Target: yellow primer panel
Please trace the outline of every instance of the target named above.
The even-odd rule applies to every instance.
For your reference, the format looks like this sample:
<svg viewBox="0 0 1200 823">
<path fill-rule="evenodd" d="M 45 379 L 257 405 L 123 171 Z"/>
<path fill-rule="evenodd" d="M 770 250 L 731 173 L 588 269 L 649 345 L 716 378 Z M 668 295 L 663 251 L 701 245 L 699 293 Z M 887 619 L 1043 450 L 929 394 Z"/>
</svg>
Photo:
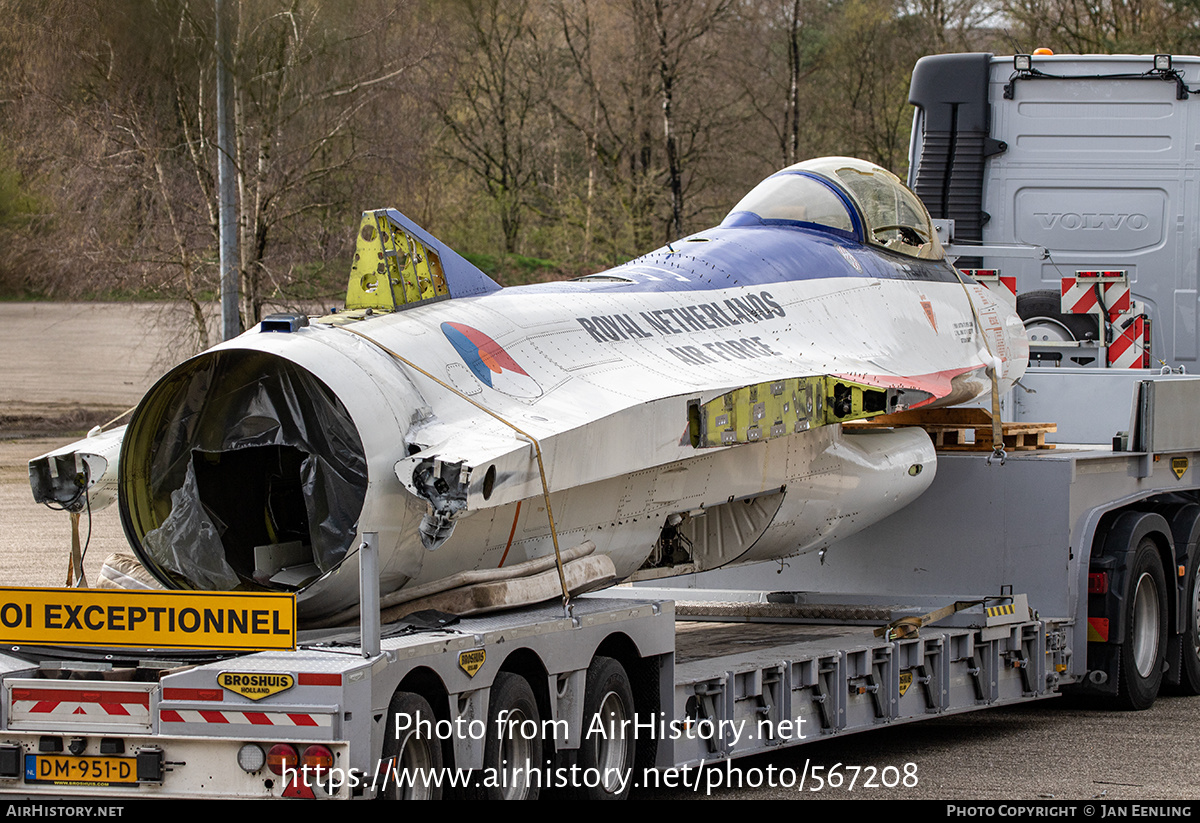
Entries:
<svg viewBox="0 0 1200 823">
<path fill-rule="evenodd" d="M 831 376 L 812 376 L 764 382 L 736 389 L 703 404 L 695 403 L 689 408 L 689 431 L 693 447 L 704 448 L 748 443 L 781 437 L 830 424 L 872 417 L 887 412 L 890 408 L 888 390 Z"/>
<path fill-rule="evenodd" d="M 438 255 L 405 230 L 381 209 L 363 213 L 357 238 L 356 248 L 347 290 L 346 307 L 348 311 L 363 309 L 386 312 L 434 298 L 449 295 L 444 272 Z"/>
<path fill-rule="evenodd" d="M 154 648 L 196 648 L 226 650 L 290 650 L 295 648 L 296 619 L 295 598 L 293 594 L 21 588 L 0 588 L 0 642 L 10 644 L 149 647 Z"/>
<path fill-rule="evenodd" d="M 362 216 L 351 273 L 349 280 L 346 301 L 346 310 L 370 308 L 379 311 L 393 311 L 397 304 L 405 302 L 402 291 L 398 302 L 393 289 L 399 282 L 395 258 L 386 253 L 392 249 L 386 249 L 381 239 L 381 228 L 386 228 L 387 220 L 374 212 L 364 212 Z"/>
</svg>

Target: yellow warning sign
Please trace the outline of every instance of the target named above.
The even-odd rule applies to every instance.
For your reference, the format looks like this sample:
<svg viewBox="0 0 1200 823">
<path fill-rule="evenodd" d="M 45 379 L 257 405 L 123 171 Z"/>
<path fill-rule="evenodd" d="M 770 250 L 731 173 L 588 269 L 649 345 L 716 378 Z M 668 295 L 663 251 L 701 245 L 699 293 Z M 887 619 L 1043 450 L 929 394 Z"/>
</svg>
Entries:
<svg viewBox="0 0 1200 823">
<path fill-rule="evenodd" d="M 905 671 L 900 673 L 899 678 L 899 693 L 902 698 L 913 682 L 913 676 L 911 671 Z"/>
<path fill-rule="evenodd" d="M 295 685 L 295 679 L 291 674 L 266 672 L 221 672 L 217 678 L 218 684 L 228 690 L 253 700 L 258 700 L 268 696 L 288 690 Z"/>
<path fill-rule="evenodd" d="M 1171 467 L 1177 479 L 1181 479 L 1188 468 L 1189 462 L 1188 457 L 1174 457 L 1171 461 Z"/>
<path fill-rule="evenodd" d="M 484 649 L 479 649 L 460 653 L 458 660 L 460 666 L 470 677 L 474 677 L 484 663 L 486 658 L 486 653 Z"/>
<path fill-rule="evenodd" d="M 296 615 L 294 595 L 279 593 L 244 593 L 22 588 L 0 588 L 0 643 L 17 644 L 95 646 L 128 646 L 158 648 L 191 648 L 225 650 L 289 650 L 295 648 Z"/>
</svg>

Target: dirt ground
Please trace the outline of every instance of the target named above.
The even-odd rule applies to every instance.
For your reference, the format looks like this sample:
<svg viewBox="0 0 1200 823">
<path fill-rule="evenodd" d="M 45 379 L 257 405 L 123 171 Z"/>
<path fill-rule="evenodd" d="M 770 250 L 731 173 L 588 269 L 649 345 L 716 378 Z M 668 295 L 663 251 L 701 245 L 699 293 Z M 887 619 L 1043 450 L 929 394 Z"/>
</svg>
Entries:
<svg viewBox="0 0 1200 823">
<path fill-rule="evenodd" d="M 26 438 L 15 440 L 0 440 L 0 531 L 0 573 L 4 586 L 65 586 L 71 542 L 71 529 L 68 515 L 34 503 L 28 482 L 27 461 L 63 444 L 63 438 Z M 84 566 L 89 584 L 94 584 L 105 557 L 112 552 L 128 550 L 114 506 L 94 513 L 91 519 L 91 535 Z M 88 523 L 86 513 L 80 522 L 81 540 L 88 540 Z"/>
<path fill-rule="evenodd" d="M 724 798 L 891 798 L 1040 800 L 1077 799 L 1104 801 L 1187 799 L 1200 797 L 1200 697 L 1161 698 L 1149 712 L 1099 712 L 1074 706 L 1061 699 L 993 711 L 977 712 L 841 738 L 736 762 L 737 773 L 751 785 L 769 770 L 789 769 L 798 775 L 810 762 L 842 771 L 856 765 L 883 775 L 885 768 L 916 764 L 919 786 L 889 789 L 845 786 L 817 793 L 777 787 L 720 788 L 713 795 Z M 90 426 L 110 419 L 133 405 L 165 369 L 192 352 L 184 316 L 170 306 L 140 305 L 0 304 L 0 581 L 9 586 L 63 586 L 66 574 L 71 532 L 67 515 L 32 503 L 26 461 L 83 435 Z M 108 553 L 127 550 L 115 507 L 93 513 L 85 569 L 91 583 Z M 700 790 L 639 791 L 633 796 L 680 799 L 704 796 L 704 783 L 725 784 L 720 772 L 702 782 Z"/>
<path fill-rule="evenodd" d="M 0 573 L 5 585 L 62 586 L 66 581 L 71 532 L 68 515 L 33 503 L 26 466 L 29 460 L 85 435 L 90 426 L 104 424 L 131 408 L 164 371 L 196 350 L 184 308 L 171 304 L 92 304 L 0 303 Z M 95 581 L 104 558 L 114 551 L 128 551 L 114 507 L 92 513 L 85 567 L 89 583 Z M 89 525 L 86 513 L 80 520 L 81 540 L 88 540 Z"/>
<path fill-rule="evenodd" d="M 0 303 L 0 440 L 35 434 L 57 434 L 105 422 L 133 405 L 165 370 L 196 350 L 195 336 L 181 307 L 174 304 L 96 304 Z"/>
</svg>

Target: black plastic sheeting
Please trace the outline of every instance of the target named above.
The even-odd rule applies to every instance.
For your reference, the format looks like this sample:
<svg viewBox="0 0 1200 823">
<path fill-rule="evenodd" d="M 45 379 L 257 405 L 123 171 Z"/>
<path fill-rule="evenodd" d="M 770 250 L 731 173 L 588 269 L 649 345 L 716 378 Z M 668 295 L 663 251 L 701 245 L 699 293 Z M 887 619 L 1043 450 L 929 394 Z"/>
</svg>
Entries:
<svg viewBox="0 0 1200 823">
<path fill-rule="evenodd" d="M 328 387 L 309 372 L 278 356 L 253 351 L 233 350 L 207 353 L 185 363 L 163 379 L 143 402 L 129 429 L 150 438 L 149 483 L 154 511 L 170 511 L 160 525 L 143 536 L 140 554 L 175 582 L 201 589 L 279 588 L 254 575 L 253 546 L 298 539 L 311 547 L 312 562 L 322 574 L 336 568 L 346 557 L 354 539 L 367 485 L 367 467 L 362 443 L 346 409 Z M 125 444 L 125 448 L 143 448 L 144 444 Z M 159 416 L 137 421 L 142 414 Z"/>
</svg>

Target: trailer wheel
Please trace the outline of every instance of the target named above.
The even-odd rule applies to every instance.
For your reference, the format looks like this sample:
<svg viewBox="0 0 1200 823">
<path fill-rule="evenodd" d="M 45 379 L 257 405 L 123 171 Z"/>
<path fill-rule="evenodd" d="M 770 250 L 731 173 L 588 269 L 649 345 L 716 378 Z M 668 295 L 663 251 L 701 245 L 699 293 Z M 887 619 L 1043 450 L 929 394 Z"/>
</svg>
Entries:
<svg viewBox="0 0 1200 823">
<path fill-rule="evenodd" d="M 629 728 L 634 719 L 635 704 L 629 679 L 623 666 L 612 658 L 598 656 L 593 659 L 586 676 L 583 719 L 584 725 L 578 762 L 585 778 L 574 790 L 579 799 L 589 800 L 625 799 L 629 793 L 637 743 Z"/>
<path fill-rule="evenodd" d="M 484 773 L 475 776 L 474 799 L 536 800 L 540 791 L 540 780 L 530 780 L 530 771 L 543 769 L 540 713 L 533 690 L 524 678 L 512 673 L 502 672 L 497 674 L 490 693 L 487 729 L 484 747 Z"/>
<path fill-rule="evenodd" d="M 1020 294 L 1017 298 L 1017 311 L 1031 340 L 1058 342 L 1069 342 L 1096 338 L 1098 331 L 1097 315 L 1081 314 L 1064 314 L 1061 310 L 1061 294 L 1052 290 L 1038 290 Z"/>
<path fill-rule="evenodd" d="M 1130 571 L 1126 600 L 1126 635 L 1120 651 L 1120 697 L 1123 707 L 1139 710 L 1149 708 L 1156 698 L 1162 681 L 1166 654 L 1168 620 L 1165 577 L 1155 544 L 1151 538 L 1145 536 L 1138 545 Z"/>
<path fill-rule="evenodd" d="M 1200 558 L 1196 558 L 1191 564 L 1186 592 L 1188 598 L 1185 630 L 1180 637 L 1180 667 L 1178 692 L 1189 695 L 1200 695 L 1200 575 L 1197 570 L 1200 565 Z"/>
<path fill-rule="evenodd" d="M 1183 614 L 1179 632 L 1168 639 L 1168 673 L 1164 676 L 1163 692 L 1178 695 L 1200 695 L 1200 553 L 1186 551 L 1200 540 L 1200 506 L 1192 501 L 1168 510 L 1174 544 L 1178 555 L 1175 562 L 1185 562 L 1187 570 L 1183 587 L 1178 591 L 1179 606 Z M 1174 583 L 1171 573 L 1172 569 L 1168 567 L 1168 587 Z M 1173 633 L 1175 617 L 1172 613 L 1171 628 Z"/>
<path fill-rule="evenodd" d="M 388 771 L 380 776 L 383 786 L 378 795 L 382 799 L 421 799 L 434 800 L 442 798 L 441 785 L 430 785 L 426 777 L 443 768 L 442 748 L 438 740 L 428 733 L 428 724 L 436 723 L 436 718 L 427 700 L 417 694 L 397 691 L 390 702 L 387 719 L 388 725 L 382 755 L 384 767 Z M 398 725 L 404 725 L 404 730 L 397 735 Z M 398 718 L 405 718 L 403 723 L 397 724 Z"/>
</svg>

